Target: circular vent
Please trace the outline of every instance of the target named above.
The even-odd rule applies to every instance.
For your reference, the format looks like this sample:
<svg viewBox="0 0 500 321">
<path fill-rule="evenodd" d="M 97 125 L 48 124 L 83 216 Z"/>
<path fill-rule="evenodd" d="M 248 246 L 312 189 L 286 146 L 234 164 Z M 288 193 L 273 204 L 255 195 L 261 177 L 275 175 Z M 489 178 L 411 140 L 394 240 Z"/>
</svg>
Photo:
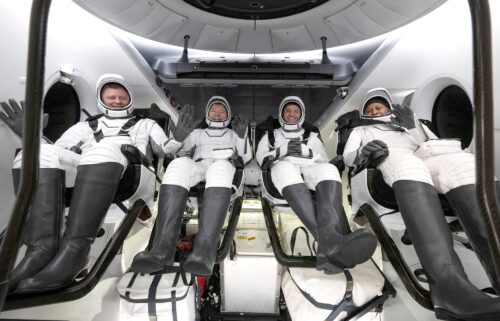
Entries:
<svg viewBox="0 0 500 321">
<path fill-rule="evenodd" d="M 451 85 L 442 90 L 436 99 L 433 108 L 433 112 L 432 121 L 436 128 L 439 138 L 460 138 L 462 143 L 462 148 L 465 148 L 469 146 L 472 140 L 473 134 L 473 108 L 469 98 L 463 89 L 455 85 Z"/>
<path fill-rule="evenodd" d="M 271 19 L 285 17 L 303 12 L 318 6 L 328 1 L 329 0 L 237 0 L 183 0 L 186 2 L 202 10 L 215 14 L 232 18 L 241 19 L 254 20 Z"/>
</svg>

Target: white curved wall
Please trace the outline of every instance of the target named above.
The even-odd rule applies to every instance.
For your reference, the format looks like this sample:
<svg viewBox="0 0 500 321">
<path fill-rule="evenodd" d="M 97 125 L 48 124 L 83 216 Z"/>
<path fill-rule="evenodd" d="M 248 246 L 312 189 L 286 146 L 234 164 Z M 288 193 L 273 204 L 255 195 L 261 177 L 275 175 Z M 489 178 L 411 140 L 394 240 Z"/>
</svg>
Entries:
<svg viewBox="0 0 500 321">
<path fill-rule="evenodd" d="M 60 65 L 71 64 L 75 67 L 75 89 L 79 97 L 81 106 L 92 114 L 96 114 L 95 84 L 99 76 L 104 73 L 118 73 L 124 76 L 134 91 L 137 107 L 147 108 L 154 102 L 163 109 L 172 112 L 160 88 L 154 85 L 154 73 L 129 47 L 126 51 L 127 42 L 118 41 L 108 30 L 108 25 L 68 0 L 53 0 L 50 11 L 46 55 L 45 91 L 58 80 Z M 0 101 L 5 101 L 10 98 L 18 100 L 24 99 L 26 68 L 28 24 L 31 0 L 17 0 L 15 1 L 0 1 L 0 39 L 2 46 L 0 53 L 0 69 L 2 73 Z M 10 169 L 15 149 L 21 146 L 20 140 L 15 137 L 4 123 L 0 120 L 0 134 L 2 138 L 2 153 L 0 157 L 0 225 L 0 230 L 3 229 L 12 209 L 14 199 Z M 82 114 L 82 119 L 87 118 Z"/>
<path fill-rule="evenodd" d="M 411 106 L 420 118 L 431 119 L 431 113 L 434 101 L 441 89 L 449 85 L 457 85 L 464 89 L 473 102 L 472 65 L 472 52 L 470 18 L 467 0 L 455 0 L 449 1 L 433 12 L 419 20 L 393 33 L 377 53 L 373 55 L 360 70 L 350 85 L 350 93 L 346 99 L 334 102 L 322 118 L 318 121 L 330 155 L 335 155 L 336 144 L 335 119 L 347 111 L 358 108 L 362 101 L 367 90 L 374 87 L 384 87 L 390 90 L 393 95 L 395 102 L 400 103 L 407 94 L 415 91 Z M 500 49 L 498 45 L 500 41 L 500 4 L 495 1 L 490 1 L 492 10 L 493 36 L 495 43 L 493 56 L 497 58 L 497 63 L 494 63 L 494 76 L 500 74 Z M 499 85 L 500 79 L 496 76 L 497 81 L 494 81 L 495 97 L 495 130 L 496 176 L 500 178 L 500 107 L 500 89 Z"/>
</svg>

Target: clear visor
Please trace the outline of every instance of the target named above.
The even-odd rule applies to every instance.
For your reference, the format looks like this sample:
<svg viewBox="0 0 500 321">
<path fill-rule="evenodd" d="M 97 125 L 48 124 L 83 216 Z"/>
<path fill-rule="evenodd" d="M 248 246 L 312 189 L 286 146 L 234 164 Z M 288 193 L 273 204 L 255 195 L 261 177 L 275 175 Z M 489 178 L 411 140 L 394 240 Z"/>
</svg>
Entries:
<svg viewBox="0 0 500 321">
<path fill-rule="evenodd" d="M 302 117 L 302 110 L 299 106 L 294 104 L 291 104 L 286 106 L 282 109 L 281 116 L 282 119 L 285 124 L 292 125 L 299 123 Z"/>
<path fill-rule="evenodd" d="M 222 122 L 228 120 L 228 110 L 226 106 L 224 104 L 217 102 L 218 103 L 214 103 L 209 107 L 207 115 L 207 119 L 211 121 L 218 122 Z"/>
<path fill-rule="evenodd" d="M 125 109 L 130 107 L 131 101 L 131 97 L 129 93 L 126 88 L 120 85 L 107 86 L 105 84 L 101 89 L 100 93 L 99 98 L 103 106 L 110 109 Z"/>
</svg>

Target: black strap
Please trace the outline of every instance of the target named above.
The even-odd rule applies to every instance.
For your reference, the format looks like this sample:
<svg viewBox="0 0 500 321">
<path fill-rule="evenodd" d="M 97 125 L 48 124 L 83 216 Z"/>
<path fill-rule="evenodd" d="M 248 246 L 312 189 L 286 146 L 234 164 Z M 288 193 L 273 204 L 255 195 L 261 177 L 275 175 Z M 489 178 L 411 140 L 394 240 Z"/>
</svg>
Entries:
<svg viewBox="0 0 500 321">
<path fill-rule="evenodd" d="M 100 142 L 104 136 L 102 132 L 102 130 L 98 129 L 98 119 L 102 117 L 103 113 L 98 115 L 94 116 L 87 119 L 88 124 L 91 129 L 92 129 L 96 142 Z M 128 130 L 135 125 L 140 119 L 144 118 L 138 115 L 134 115 L 134 117 L 130 118 L 121 128 L 118 134 L 117 135 L 119 136 L 128 135 Z"/>
<path fill-rule="evenodd" d="M 91 129 L 93 132 L 96 142 L 99 142 L 103 137 L 103 135 L 102 130 L 98 130 L 98 119 L 102 117 L 103 115 L 104 114 L 101 114 L 94 116 L 87 119 L 88 124 Z"/>
<path fill-rule="evenodd" d="M 274 129 L 271 129 L 267 130 L 269 146 L 274 149 L 275 141 Z"/>
<path fill-rule="evenodd" d="M 302 142 L 303 144 L 307 144 L 309 137 L 312 131 L 311 128 L 306 128 L 304 132 Z"/>
<path fill-rule="evenodd" d="M 315 256 L 314 255 L 313 251 L 310 245 L 310 240 L 308 231 L 302 226 L 298 226 L 300 227 L 295 228 L 292 233 L 290 242 L 291 250 L 291 255 L 294 255 L 294 252 L 297 234 L 299 230 L 302 230 L 304 233 L 306 237 L 307 246 L 310 252 L 311 256 Z"/>
<path fill-rule="evenodd" d="M 123 125 L 118 134 L 119 135 L 128 135 L 128 129 L 129 129 L 135 125 L 142 117 L 141 117 L 137 115 L 136 116 L 130 119 Z"/>
<path fill-rule="evenodd" d="M 352 301 L 353 279 L 351 273 L 347 270 L 343 270 L 344 274 L 346 278 L 346 290 L 343 299 L 339 303 L 335 305 L 319 302 L 314 299 L 310 294 L 301 289 L 292 276 L 289 268 L 287 267 L 288 272 L 291 279 L 297 288 L 308 301 L 316 307 L 320 309 L 331 310 L 333 311 L 330 314 L 324 321 L 332 321 L 342 312 L 351 310 L 356 308 L 352 306 Z"/>
<path fill-rule="evenodd" d="M 176 300 L 175 301 L 176 295 L 176 291 L 174 290 L 171 291 L 171 296 L 173 300 L 171 304 L 172 312 L 173 321 L 177 321 Z"/>
<path fill-rule="evenodd" d="M 352 300 L 353 280 L 351 273 L 347 270 L 343 270 L 346 278 L 346 291 L 343 299 L 339 304 L 335 310 L 324 320 L 327 321 L 332 321 L 336 319 L 344 310 L 348 313 L 355 308 L 352 304 Z"/>
<path fill-rule="evenodd" d="M 161 274 L 157 274 L 159 275 L 155 275 L 149 289 L 148 296 L 148 312 L 150 319 L 151 320 L 155 320 L 157 319 L 156 308 L 156 295 L 158 286 L 162 276 Z"/>
<path fill-rule="evenodd" d="M 127 289 L 130 289 L 133 285 L 138 275 L 138 273 L 133 273 L 133 274 L 128 284 L 127 285 Z M 128 290 L 125 292 L 125 296 L 128 297 L 130 296 L 130 290 Z"/>
</svg>

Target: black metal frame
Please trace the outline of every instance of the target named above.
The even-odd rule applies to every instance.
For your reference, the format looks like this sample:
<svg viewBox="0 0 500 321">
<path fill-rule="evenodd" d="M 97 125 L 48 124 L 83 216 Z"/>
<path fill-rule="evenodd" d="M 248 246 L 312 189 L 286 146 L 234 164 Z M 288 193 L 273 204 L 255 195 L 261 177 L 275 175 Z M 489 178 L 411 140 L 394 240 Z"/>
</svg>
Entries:
<svg viewBox="0 0 500 321">
<path fill-rule="evenodd" d="M 36 186 L 38 178 L 39 157 L 43 91 L 43 86 L 45 74 L 45 55 L 47 23 L 51 0 L 33 1 L 31 11 L 29 37 L 25 115 L 23 126 L 23 147 L 26 152 L 27 157 L 23 157 L 20 191 L 17 195 L 13 211 L 0 248 L 0 311 L 2 311 L 8 288 L 9 275 L 14 263 L 21 240 L 26 219 Z M 494 178 L 493 123 L 492 55 L 491 32 L 491 21 L 488 1 L 479 1 L 469 0 L 473 30 L 474 70 L 474 91 L 476 139 L 476 155 L 477 195 L 488 231 L 489 248 L 496 270 L 497 277 L 500 278 L 500 215 L 495 194 Z M 266 225 L 270 222 L 266 216 Z M 42 301 L 37 298 L 38 303 Z"/>
<path fill-rule="evenodd" d="M 238 196 L 234 201 L 232 205 L 231 213 L 226 230 L 223 237 L 222 241 L 217 251 L 216 262 L 220 262 L 225 259 L 231 247 L 234 237 L 241 210 L 243 200 L 243 196 Z"/>
<path fill-rule="evenodd" d="M 316 256 L 298 256 L 288 255 L 284 253 L 272 214 L 272 210 L 268 200 L 262 197 L 262 206 L 266 225 L 276 259 L 280 264 L 289 267 L 300 267 L 311 268 L 315 267 Z M 374 298 L 358 308 L 350 312 L 343 320 L 356 320 L 374 308 L 381 305 L 390 297 L 396 297 L 396 290 L 389 281 L 377 265 L 373 262 L 385 280 L 383 290 L 381 295 Z"/>
<path fill-rule="evenodd" d="M 66 287 L 57 290 L 49 291 L 43 291 L 32 293 L 14 293 L 7 296 L 4 306 L 4 310 L 16 309 L 70 301 L 81 298 L 90 292 L 97 284 L 107 269 L 122 246 L 124 241 L 142 210 L 148 208 L 143 200 L 137 200 L 127 212 L 127 214 L 99 257 L 88 274 L 82 279 L 73 283 Z"/>
<path fill-rule="evenodd" d="M 266 198 L 262 197 L 261 202 L 266 226 L 271 243 L 276 259 L 281 265 L 289 267 L 309 267 L 307 268 L 315 267 L 316 257 L 314 256 L 301 256 L 287 255 L 283 250 L 274 220 L 270 203 Z"/>
<path fill-rule="evenodd" d="M 422 287 L 414 277 L 410 269 L 406 263 L 397 247 L 383 225 L 374 209 L 368 204 L 363 204 L 358 211 L 366 216 L 385 253 L 402 281 L 405 287 L 414 300 L 424 307 L 430 310 L 433 310 L 433 305 L 430 298 L 430 292 Z"/>
<path fill-rule="evenodd" d="M 23 121 L 23 148 L 26 152 L 22 160 L 21 181 L 9 222 L 0 249 L 0 311 L 2 311 L 8 289 L 9 275 L 14 264 L 21 241 L 28 213 L 37 184 L 39 171 L 39 158 L 42 110 L 43 90 L 45 71 L 45 58 L 47 23 L 51 0 L 33 1 L 30 18 L 26 89 L 25 106 L 25 115 Z"/>
</svg>

